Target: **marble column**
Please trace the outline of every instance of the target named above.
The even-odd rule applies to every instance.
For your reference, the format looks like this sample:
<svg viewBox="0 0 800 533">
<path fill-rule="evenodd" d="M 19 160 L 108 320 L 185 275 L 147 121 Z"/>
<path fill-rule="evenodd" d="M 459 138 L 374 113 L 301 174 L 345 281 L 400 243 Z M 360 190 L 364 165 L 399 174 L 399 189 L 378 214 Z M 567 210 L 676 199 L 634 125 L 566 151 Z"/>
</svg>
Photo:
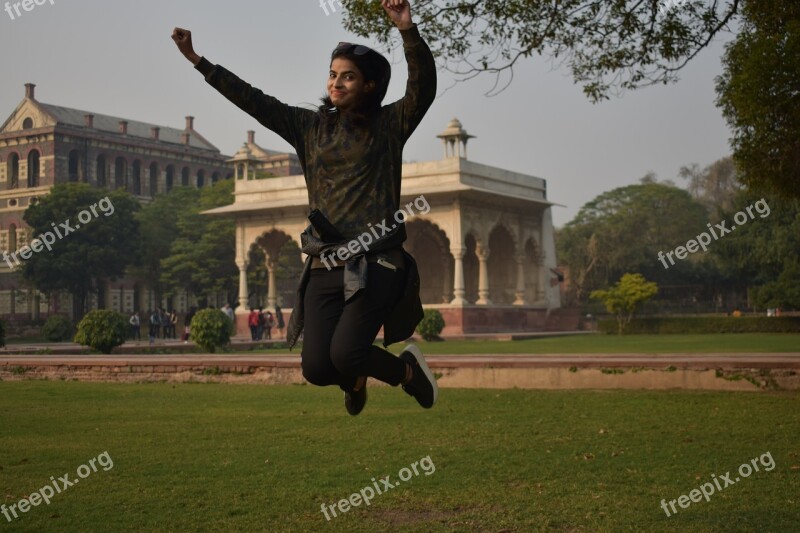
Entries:
<svg viewBox="0 0 800 533">
<path fill-rule="evenodd" d="M 491 305 L 491 301 L 489 298 L 488 262 L 490 251 L 488 248 L 479 247 L 475 250 L 479 260 L 479 281 L 478 294 L 479 298 L 476 302 L 477 305 Z"/>
<path fill-rule="evenodd" d="M 465 297 L 464 270 L 463 269 L 463 258 L 466 251 L 465 247 L 459 247 L 457 248 L 451 248 L 450 250 L 454 257 L 454 274 L 453 291 L 454 297 L 450 304 L 453 305 L 463 305 L 467 304 Z"/>
<path fill-rule="evenodd" d="M 236 262 L 239 272 L 239 296 L 238 300 L 240 309 L 246 310 L 248 307 L 248 295 L 249 293 L 248 288 L 247 275 L 248 261 L 238 260 Z"/>
<path fill-rule="evenodd" d="M 266 258 L 266 267 L 268 270 L 268 283 L 267 306 L 272 309 L 277 305 L 277 290 L 275 269 L 277 262 L 267 255 Z"/>
<path fill-rule="evenodd" d="M 516 255 L 517 269 L 517 284 L 515 294 L 516 298 L 512 305 L 526 305 L 525 296 L 525 282 L 524 269 L 525 255 Z"/>
</svg>

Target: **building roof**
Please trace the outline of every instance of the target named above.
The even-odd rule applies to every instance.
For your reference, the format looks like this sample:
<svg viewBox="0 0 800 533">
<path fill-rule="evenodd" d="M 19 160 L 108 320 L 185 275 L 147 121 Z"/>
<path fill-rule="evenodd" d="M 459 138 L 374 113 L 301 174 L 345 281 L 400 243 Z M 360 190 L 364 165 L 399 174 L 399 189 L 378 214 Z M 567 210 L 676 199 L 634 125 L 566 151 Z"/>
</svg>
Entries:
<svg viewBox="0 0 800 533">
<path fill-rule="evenodd" d="M 173 128 L 91 112 L 44 103 L 35 102 L 46 112 L 54 117 L 58 123 L 77 127 L 85 128 L 85 115 L 93 115 L 93 129 L 114 134 L 119 134 L 119 124 L 122 120 L 127 122 L 127 136 L 141 138 L 146 140 L 153 141 L 151 134 L 151 128 L 159 128 L 159 141 L 183 146 L 182 135 L 188 131 Z M 189 130 L 189 147 L 218 152 L 220 151 L 210 143 L 194 130 Z"/>
</svg>

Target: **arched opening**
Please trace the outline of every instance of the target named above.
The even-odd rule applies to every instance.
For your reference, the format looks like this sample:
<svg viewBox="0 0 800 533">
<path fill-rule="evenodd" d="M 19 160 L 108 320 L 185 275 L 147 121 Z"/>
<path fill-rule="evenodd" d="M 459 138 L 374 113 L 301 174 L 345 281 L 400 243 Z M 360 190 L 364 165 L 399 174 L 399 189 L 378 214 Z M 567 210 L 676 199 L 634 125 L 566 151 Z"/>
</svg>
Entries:
<svg viewBox="0 0 800 533">
<path fill-rule="evenodd" d="M 106 157 L 103 155 L 98 155 L 96 162 L 96 167 L 97 187 L 107 187 L 107 168 Z"/>
<path fill-rule="evenodd" d="M 8 166 L 8 189 L 15 189 L 19 187 L 19 157 L 17 153 L 12 153 L 9 157 L 7 164 Z"/>
<path fill-rule="evenodd" d="M 212 185 L 218 182 L 219 180 L 219 173 L 217 172 L 212 173 L 211 182 Z"/>
<path fill-rule="evenodd" d="M 475 238 L 470 234 L 465 237 L 465 254 L 463 260 L 463 266 L 465 290 L 465 299 L 472 304 L 478 300 L 478 286 L 479 262 L 476 253 L 477 244 Z"/>
<path fill-rule="evenodd" d="M 69 152 L 68 173 L 68 181 L 74 183 L 82 180 L 83 176 L 83 171 L 81 163 L 81 156 L 79 150 L 73 150 Z"/>
<path fill-rule="evenodd" d="M 276 293 L 273 300 L 282 307 L 294 307 L 297 283 L 302 273 L 304 263 L 300 260 L 301 254 L 298 244 L 286 234 L 277 230 L 272 230 L 258 238 L 249 250 L 248 283 L 248 301 L 250 305 L 268 307 L 270 299 L 268 292 L 269 286 L 269 271 L 266 264 L 266 254 L 270 254 L 273 261 Z"/>
<path fill-rule="evenodd" d="M 202 188 L 205 184 L 205 172 L 202 170 L 198 170 L 197 175 L 197 186 L 198 188 Z"/>
<path fill-rule="evenodd" d="M 34 124 L 32 118 L 28 117 L 24 119 L 22 128 L 24 129 L 22 130 L 27 130 L 32 129 Z"/>
<path fill-rule="evenodd" d="M 524 271 L 525 287 L 525 298 L 526 302 L 531 303 L 536 302 L 539 298 L 539 275 L 541 267 L 540 262 L 540 256 L 537 245 L 533 239 L 529 239 L 525 245 L 525 267 Z"/>
<path fill-rule="evenodd" d="M 137 196 L 141 196 L 142 192 L 141 173 L 141 163 L 138 159 L 132 163 L 132 182 L 131 193 Z"/>
<path fill-rule="evenodd" d="M 489 235 L 489 244 L 490 254 L 487 261 L 488 277 L 490 281 L 490 294 L 489 298 L 494 304 L 511 305 L 515 299 L 516 272 L 517 264 L 515 257 L 515 249 L 513 237 L 505 226 L 496 226 Z"/>
<path fill-rule="evenodd" d="M 445 233 L 439 227 L 427 220 L 415 219 L 406 223 L 406 229 L 408 236 L 405 247 L 416 260 L 420 276 L 420 297 L 423 304 L 434 304 L 449 303 L 453 298 L 454 260 L 449 251 L 450 242 Z"/>
<path fill-rule="evenodd" d="M 127 189 L 127 163 L 123 157 L 117 157 L 115 161 L 115 189 Z"/>
<path fill-rule="evenodd" d="M 175 170 L 173 165 L 168 165 L 166 169 L 166 180 L 165 189 L 168 194 L 173 188 L 174 184 L 174 178 Z"/>
<path fill-rule="evenodd" d="M 40 154 L 38 150 L 32 150 L 28 155 L 27 184 L 28 187 L 39 187 L 40 169 Z"/>
<path fill-rule="evenodd" d="M 151 198 L 154 198 L 158 191 L 158 185 L 159 171 L 157 163 L 153 162 L 149 168 L 149 191 Z"/>
<path fill-rule="evenodd" d="M 183 186 L 189 186 L 190 174 L 190 170 L 187 166 L 182 169 L 181 184 Z"/>
</svg>

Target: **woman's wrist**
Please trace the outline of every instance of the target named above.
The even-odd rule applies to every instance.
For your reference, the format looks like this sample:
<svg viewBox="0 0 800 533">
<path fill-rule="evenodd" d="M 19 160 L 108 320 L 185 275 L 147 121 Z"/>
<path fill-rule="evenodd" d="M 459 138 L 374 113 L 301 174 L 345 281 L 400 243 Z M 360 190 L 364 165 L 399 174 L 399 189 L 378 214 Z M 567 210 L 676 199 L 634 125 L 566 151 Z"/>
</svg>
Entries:
<svg viewBox="0 0 800 533">
<path fill-rule="evenodd" d="M 190 53 L 185 56 L 193 65 L 197 66 L 197 65 L 201 60 L 203 58 L 194 52 L 192 52 Z"/>
<path fill-rule="evenodd" d="M 397 26 L 400 31 L 405 31 L 410 29 L 413 28 L 414 24 L 415 23 L 411 22 L 407 24 L 398 23 Z"/>
</svg>

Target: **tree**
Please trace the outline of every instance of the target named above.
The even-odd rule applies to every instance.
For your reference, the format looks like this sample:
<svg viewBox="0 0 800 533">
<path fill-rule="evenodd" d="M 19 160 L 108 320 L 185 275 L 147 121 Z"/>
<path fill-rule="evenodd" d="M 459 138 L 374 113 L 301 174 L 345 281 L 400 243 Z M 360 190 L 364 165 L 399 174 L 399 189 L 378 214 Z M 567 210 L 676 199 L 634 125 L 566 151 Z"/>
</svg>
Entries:
<svg viewBox="0 0 800 533">
<path fill-rule="evenodd" d="M 703 0 L 645 0 L 634 2 L 623 0 L 522 0 L 499 1 L 452 0 L 416 0 L 413 5 L 414 14 L 435 56 L 460 79 L 468 79 L 483 73 L 497 74 L 496 89 L 502 72 L 508 71 L 510 84 L 515 63 L 535 55 L 566 63 L 576 83 L 582 84 L 584 93 L 594 102 L 607 98 L 612 89 L 623 90 L 676 81 L 679 71 L 736 18 L 740 0 L 707 1 Z M 363 37 L 372 37 L 389 46 L 393 35 L 379 2 L 368 0 L 345 0 L 345 29 Z"/>
<path fill-rule="evenodd" d="M 580 302 L 592 289 L 605 286 L 626 272 L 637 271 L 664 284 L 678 278 L 683 284 L 695 277 L 696 258 L 666 270 L 657 258 L 658 251 L 668 251 L 692 238 L 705 228 L 707 217 L 706 210 L 691 198 L 687 191 L 660 183 L 646 183 L 622 187 L 606 192 L 584 205 L 574 219 L 558 232 L 556 241 L 559 261 L 569 268 L 576 301 Z"/>
<path fill-rule="evenodd" d="M 179 213 L 177 225 L 179 234 L 172 244 L 170 256 L 161 261 L 161 279 L 167 295 L 174 295 L 182 291 L 189 291 L 196 295 L 201 296 L 217 292 L 227 292 L 231 301 L 238 290 L 238 269 L 235 263 L 235 223 L 231 218 L 211 217 L 200 212 L 233 203 L 233 180 L 223 180 L 210 187 L 203 188 L 196 203 L 188 206 Z"/>
<path fill-rule="evenodd" d="M 155 294 L 155 301 L 161 301 L 164 291 L 164 287 L 160 277 L 161 271 L 161 262 L 170 255 L 173 244 L 180 234 L 178 225 L 181 215 L 198 203 L 200 196 L 200 190 L 189 187 L 175 187 L 168 193 L 159 195 L 149 204 L 144 206 L 137 214 L 137 219 L 140 224 L 140 231 L 142 236 L 141 245 L 136 265 L 131 269 L 131 273 L 149 281 L 149 285 Z"/>
<path fill-rule="evenodd" d="M 742 189 L 738 178 L 735 165 L 732 157 L 727 156 L 718 160 L 701 170 L 696 163 L 681 167 L 679 173 L 680 177 L 689 181 L 688 189 L 693 198 L 704 205 L 708 210 L 710 214 L 716 214 L 721 210 L 728 210 L 732 207 L 737 194 Z"/>
<path fill-rule="evenodd" d="M 784 200 L 772 195 L 759 199 L 746 191 L 741 191 L 737 197 L 731 209 L 723 213 L 724 220 L 733 220 L 736 212 L 746 212 L 748 206 L 755 216 L 744 224 L 737 224 L 736 231 L 715 242 L 711 252 L 724 274 L 736 280 L 741 289 L 751 289 L 752 302 L 762 308 L 771 307 L 800 308 L 800 298 L 798 294 L 800 265 L 800 248 L 797 243 L 800 232 L 800 200 Z"/>
<path fill-rule="evenodd" d="M 614 314 L 618 324 L 618 332 L 621 336 L 625 328 L 633 318 L 637 307 L 642 303 L 653 297 L 658 291 L 657 284 L 646 280 L 641 274 L 634 274 L 626 273 L 613 287 L 607 290 L 596 290 L 591 293 L 591 298 L 601 300 L 605 305 L 608 312 Z"/>
<path fill-rule="evenodd" d="M 27 258 L 20 252 L 24 260 L 21 265 L 21 272 L 24 279 L 43 292 L 66 290 L 73 296 L 73 315 L 77 321 L 87 312 L 88 295 L 102 287 L 106 280 L 122 277 L 127 266 L 133 262 L 139 248 L 139 227 L 134 215 L 140 206 L 131 195 L 123 191 L 110 192 L 82 183 L 72 183 L 53 186 L 49 194 L 26 210 L 23 218 L 36 238 L 30 245 L 33 250 L 41 250 Z"/>
<path fill-rule="evenodd" d="M 767 2 L 760 0 L 748 0 L 743 3 L 743 21 L 741 31 L 735 40 L 727 46 L 723 59 L 724 72 L 717 80 L 717 103 L 733 132 L 731 143 L 736 163 L 742 174 L 743 183 L 757 191 L 772 192 L 791 198 L 800 198 L 800 110 L 800 5 L 796 2 Z"/>
</svg>

